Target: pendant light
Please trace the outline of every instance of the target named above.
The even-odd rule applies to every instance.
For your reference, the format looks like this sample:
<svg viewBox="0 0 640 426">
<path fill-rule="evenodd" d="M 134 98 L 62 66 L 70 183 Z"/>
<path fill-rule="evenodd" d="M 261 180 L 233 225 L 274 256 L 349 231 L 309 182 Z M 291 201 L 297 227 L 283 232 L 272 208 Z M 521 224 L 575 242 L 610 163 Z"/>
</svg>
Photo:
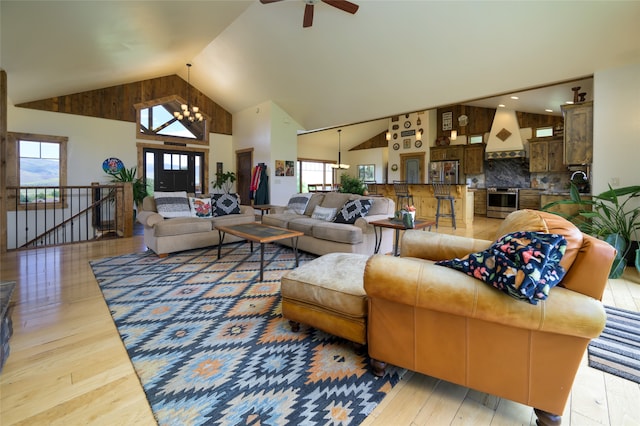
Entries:
<svg viewBox="0 0 640 426">
<path fill-rule="evenodd" d="M 347 164 L 342 164 L 341 161 L 341 129 L 337 129 L 337 133 L 338 131 L 339 141 L 338 164 L 332 164 L 331 166 L 336 169 L 348 169 L 350 166 Z"/>
<path fill-rule="evenodd" d="M 198 121 L 200 122 L 203 121 L 203 115 L 199 111 L 199 107 L 190 105 L 190 69 L 193 64 L 187 63 L 188 71 L 187 101 L 187 104 L 181 104 L 181 110 L 173 113 L 175 118 L 181 121 L 186 119 L 191 122 Z"/>
</svg>

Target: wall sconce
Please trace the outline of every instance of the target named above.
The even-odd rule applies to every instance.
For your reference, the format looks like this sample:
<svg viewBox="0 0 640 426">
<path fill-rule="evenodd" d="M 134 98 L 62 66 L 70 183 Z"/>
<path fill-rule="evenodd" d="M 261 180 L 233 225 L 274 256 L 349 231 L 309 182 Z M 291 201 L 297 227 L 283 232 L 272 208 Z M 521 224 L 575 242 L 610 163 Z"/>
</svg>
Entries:
<svg viewBox="0 0 640 426">
<path fill-rule="evenodd" d="M 457 138 L 457 130 L 451 130 L 450 140 L 456 140 Z"/>
<path fill-rule="evenodd" d="M 422 133 L 419 129 L 416 133 L 416 139 L 417 141 L 421 141 L 422 139 Z"/>
<path fill-rule="evenodd" d="M 385 136 L 387 141 L 390 141 L 391 139 L 391 135 L 390 131 L 387 131 Z"/>
</svg>

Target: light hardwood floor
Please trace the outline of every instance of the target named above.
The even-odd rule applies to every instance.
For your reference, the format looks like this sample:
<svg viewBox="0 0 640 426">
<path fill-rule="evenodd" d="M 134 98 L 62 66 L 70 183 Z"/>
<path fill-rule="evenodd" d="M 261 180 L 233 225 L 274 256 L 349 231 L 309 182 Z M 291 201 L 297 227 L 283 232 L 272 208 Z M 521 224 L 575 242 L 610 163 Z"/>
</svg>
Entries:
<svg viewBox="0 0 640 426">
<path fill-rule="evenodd" d="M 141 386 L 130 362 L 89 265 L 90 260 L 145 250 L 141 235 L 132 238 L 8 253 L 0 256 L 0 281 L 16 280 L 18 284 L 13 299 L 16 303 L 13 313 L 14 333 L 10 341 L 11 353 L 0 376 L 0 425 L 154 425 L 155 421 Z M 366 425 L 534 425 L 532 408 L 419 374 L 407 373 L 404 380 L 399 383 L 366 420 Z M 586 354 L 563 417 L 564 425 L 640 425 L 640 385 L 587 367 Z M 624 278 L 610 281 L 603 300 L 606 304 L 640 312 L 640 275 L 628 268 Z M 454 230 L 440 226 L 439 232 L 493 239 L 500 220 L 477 218 L 473 228 Z"/>
</svg>

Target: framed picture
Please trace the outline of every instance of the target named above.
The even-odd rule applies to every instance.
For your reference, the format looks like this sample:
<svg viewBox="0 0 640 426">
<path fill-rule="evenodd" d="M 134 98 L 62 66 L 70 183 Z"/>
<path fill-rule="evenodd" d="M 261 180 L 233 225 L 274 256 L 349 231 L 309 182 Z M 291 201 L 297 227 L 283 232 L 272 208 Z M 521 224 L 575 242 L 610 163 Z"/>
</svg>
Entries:
<svg viewBox="0 0 640 426">
<path fill-rule="evenodd" d="M 360 180 L 367 181 L 375 181 L 375 166 L 374 164 L 371 164 L 367 165 L 358 165 L 358 177 Z"/>
<path fill-rule="evenodd" d="M 403 149 L 409 149 L 411 146 L 411 139 L 404 139 L 403 142 Z"/>
<path fill-rule="evenodd" d="M 284 176 L 285 174 L 285 161 L 283 160 L 275 160 L 275 176 Z"/>
<path fill-rule="evenodd" d="M 446 112 L 442 114 L 442 129 L 443 131 L 452 129 L 452 112 Z"/>
<path fill-rule="evenodd" d="M 294 161 L 290 161 L 289 160 L 285 161 L 285 176 L 294 176 Z"/>
<path fill-rule="evenodd" d="M 223 163 L 221 162 L 217 162 L 216 165 L 216 174 L 222 174 L 223 172 Z"/>
</svg>

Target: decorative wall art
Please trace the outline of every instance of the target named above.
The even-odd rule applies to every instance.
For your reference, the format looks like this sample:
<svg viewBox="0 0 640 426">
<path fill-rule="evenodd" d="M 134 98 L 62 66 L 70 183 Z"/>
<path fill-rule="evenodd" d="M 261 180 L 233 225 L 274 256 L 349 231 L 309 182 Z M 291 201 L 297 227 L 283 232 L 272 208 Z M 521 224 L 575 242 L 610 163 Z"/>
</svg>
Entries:
<svg viewBox="0 0 640 426">
<path fill-rule="evenodd" d="M 283 160 L 275 160 L 275 176 L 284 176 L 285 174 L 285 161 Z"/>
<path fill-rule="evenodd" d="M 411 146 L 411 139 L 404 139 L 403 142 L 403 149 L 409 149 Z"/>
<path fill-rule="evenodd" d="M 442 130 L 452 130 L 452 112 L 446 112 L 442 114 Z"/>
<path fill-rule="evenodd" d="M 368 165 L 358 165 L 358 177 L 360 180 L 367 181 L 374 181 L 375 179 L 375 166 L 374 164 L 370 164 Z"/>
<path fill-rule="evenodd" d="M 400 146 L 398 143 L 394 143 L 393 145 L 393 149 L 396 150 L 397 150 L 401 147 Z"/>
<path fill-rule="evenodd" d="M 287 161 L 289 160 L 285 161 L 285 176 L 294 176 L 294 161 Z"/>
</svg>

